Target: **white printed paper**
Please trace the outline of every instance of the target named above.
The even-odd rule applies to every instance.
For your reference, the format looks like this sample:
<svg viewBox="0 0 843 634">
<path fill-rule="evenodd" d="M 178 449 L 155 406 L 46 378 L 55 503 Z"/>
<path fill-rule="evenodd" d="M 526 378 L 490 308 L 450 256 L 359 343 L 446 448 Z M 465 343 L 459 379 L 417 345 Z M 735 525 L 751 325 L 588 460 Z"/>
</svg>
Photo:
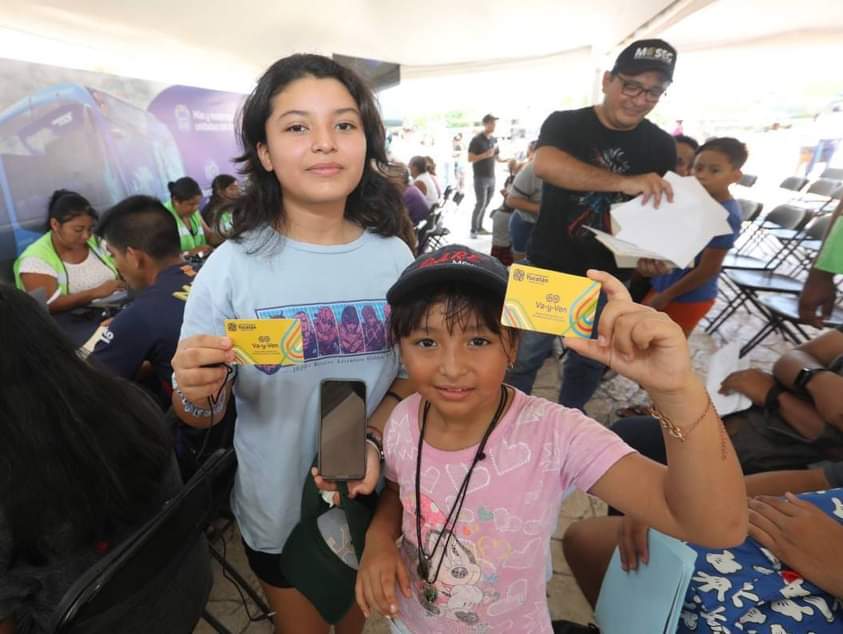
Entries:
<svg viewBox="0 0 843 634">
<path fill-rule="evenodd" d="M 673 187 L 674 201 L 669 203 L 663 196 L 658 210 L 654 206 L 652 199 L 642 206 L 641 196 L 612 208 L 611 216 L 619 228 L 614 237 L 683 267 L 687 267 L 704 248 L 713 237 L 732 233 L 732 229 L 727 220 L 729 214 L 724 207 L 712 198 L 695 177 L 681 177 L 670 171 L 664 177 Z"/>
<path fill-rule="evenodd" d="M 717 413 L 722 417 L 732 413 L 743 411 L 750 408 L 752 404 L 751 400 L 743 394 L 735 393 L 725 395 L 720 393 L 720 387 L 725 378 L 735 371 L 743 370 L 749 367 L 748 359 L 739 357 L 740 343 L 734 342 L 722 348 L 712 355 L 710 359 L 706 385 Z"/>
</svg>

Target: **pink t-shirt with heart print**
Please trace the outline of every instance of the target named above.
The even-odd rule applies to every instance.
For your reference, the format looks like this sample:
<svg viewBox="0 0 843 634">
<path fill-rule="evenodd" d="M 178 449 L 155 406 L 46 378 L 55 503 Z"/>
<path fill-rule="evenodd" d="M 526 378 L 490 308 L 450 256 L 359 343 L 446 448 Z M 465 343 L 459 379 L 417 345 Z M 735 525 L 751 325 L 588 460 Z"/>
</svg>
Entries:
<svg viewBox="0 0 843 634">
<path fill-rule="evenodd" d="M 442 562 L 436 582 L 436 599 L 432 602 L 425 601 L 417 571 L 415 475 L 419 430 L 419 394 L 407 398 L 395 408 L 384 432 L 385 476 L 399 485 L 403 514 L 401 554 L 411 576 L 414 598 L 400 597 L 400 620 L 411 632 L 448 634 L 494 632 L 551 634 L 552 630 L 546 599 L 545 568 L 547 545 L 556 527 L 564 491 L 574 487 L 587 492 L 613 464 L 633 450 L 611 431 L 579 412 L 516 390 L 512 404 L 488 439 L 484 459 L 475 467 L 458 523 L 443 558 L 444 535 L 431 560 L 431 577 Z M 446 452 L 424 444 L 421 473 L 422 541 L 430 556 L 477 448 Z"/>
</svg>

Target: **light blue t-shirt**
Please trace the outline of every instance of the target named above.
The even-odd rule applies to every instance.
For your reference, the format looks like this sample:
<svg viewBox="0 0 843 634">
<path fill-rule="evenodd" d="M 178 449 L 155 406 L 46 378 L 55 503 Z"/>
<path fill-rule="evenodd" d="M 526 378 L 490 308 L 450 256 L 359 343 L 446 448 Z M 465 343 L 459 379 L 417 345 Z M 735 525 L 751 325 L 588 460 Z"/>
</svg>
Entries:
<svg viewBox="0 0 843 634">
<path fill-rule="evenodd" d="M 350 379 L 366 381 L 368 414 L 374 410 L 395 378 L 399 367 L 398 351 L 387 345 L 388 306 L 385 301 L 386 292 L 413 258 L 408 248 L 399 238 L 386 238 L 367 232 L 350 244 L 331 246 L 311 245 L 283 238 L 266 229 L 239 243 L 227 240 L 209 258 L 194 281 L 185 310 L 181 338 L 201 334 L 225 335 L 223 321 L 229 318 L 298 318 L 302 323 L 305 363 L 295 366 L 240 366 L 234 387 L 237 411 L 234 445 L 239 462 L 231 503 L 245 542 L 253 549 L 271 553 L 279 553 L 299 518 L 302 486 L 317 452 L 321 379 Z"/>
</svg>

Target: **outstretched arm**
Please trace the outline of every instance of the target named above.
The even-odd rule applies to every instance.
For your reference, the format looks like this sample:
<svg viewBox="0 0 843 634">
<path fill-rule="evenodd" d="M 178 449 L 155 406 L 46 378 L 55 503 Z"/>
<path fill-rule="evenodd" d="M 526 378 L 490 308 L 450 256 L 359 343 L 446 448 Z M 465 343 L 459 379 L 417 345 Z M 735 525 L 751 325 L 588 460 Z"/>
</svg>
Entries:
<svg viewBox="0 0 843 634">
<path fill-rule="evenodd" d="M 605 364 L 638 383 L 647 390 L 666 424 L 674 433 L 663 432 L 669 466 L 660 465 L 638 454 L 627 455 L 610 468 L 592 488 L 591 492 L 622 511 L 666 533 L 703 545 L 714 547 L 732 546 L 745 540 L 747 523 L 744 483 L 738 460 L 704 386 L 692 371 L 687 341 L 680 327 L 664 314 L 633 303 L 622 284 L 607 273 L 589 270 L 589 277 L 601 282 L 609 300 L 601 315 L 598 340 L 566 339 L 566 345 L 577 352 Z"/>
</svg>

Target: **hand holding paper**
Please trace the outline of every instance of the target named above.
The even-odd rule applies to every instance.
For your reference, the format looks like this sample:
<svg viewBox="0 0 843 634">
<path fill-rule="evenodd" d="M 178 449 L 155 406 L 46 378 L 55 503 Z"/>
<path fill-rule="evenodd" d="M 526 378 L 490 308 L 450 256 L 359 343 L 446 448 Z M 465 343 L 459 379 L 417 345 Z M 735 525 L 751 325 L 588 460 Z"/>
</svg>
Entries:
<svg viewBox="0 0 843 634">
<path fill-rule="evenodd" d="M 681 267 L 686 267 L 714 236 L 732 233 L 727 221 L 728 213 L 723 206 L 713 199 L 695 177 L 681 177 L 669 171 L 664 178 L 673 187 L 673 200 L 664 201 L 657 207 L 650 201 L 635 199 L 614 207 L 611 212 L 613 220 L 620 228 L 613 237 L 655 255 L 660 259 L 668 260 Z"/>
</svg>

